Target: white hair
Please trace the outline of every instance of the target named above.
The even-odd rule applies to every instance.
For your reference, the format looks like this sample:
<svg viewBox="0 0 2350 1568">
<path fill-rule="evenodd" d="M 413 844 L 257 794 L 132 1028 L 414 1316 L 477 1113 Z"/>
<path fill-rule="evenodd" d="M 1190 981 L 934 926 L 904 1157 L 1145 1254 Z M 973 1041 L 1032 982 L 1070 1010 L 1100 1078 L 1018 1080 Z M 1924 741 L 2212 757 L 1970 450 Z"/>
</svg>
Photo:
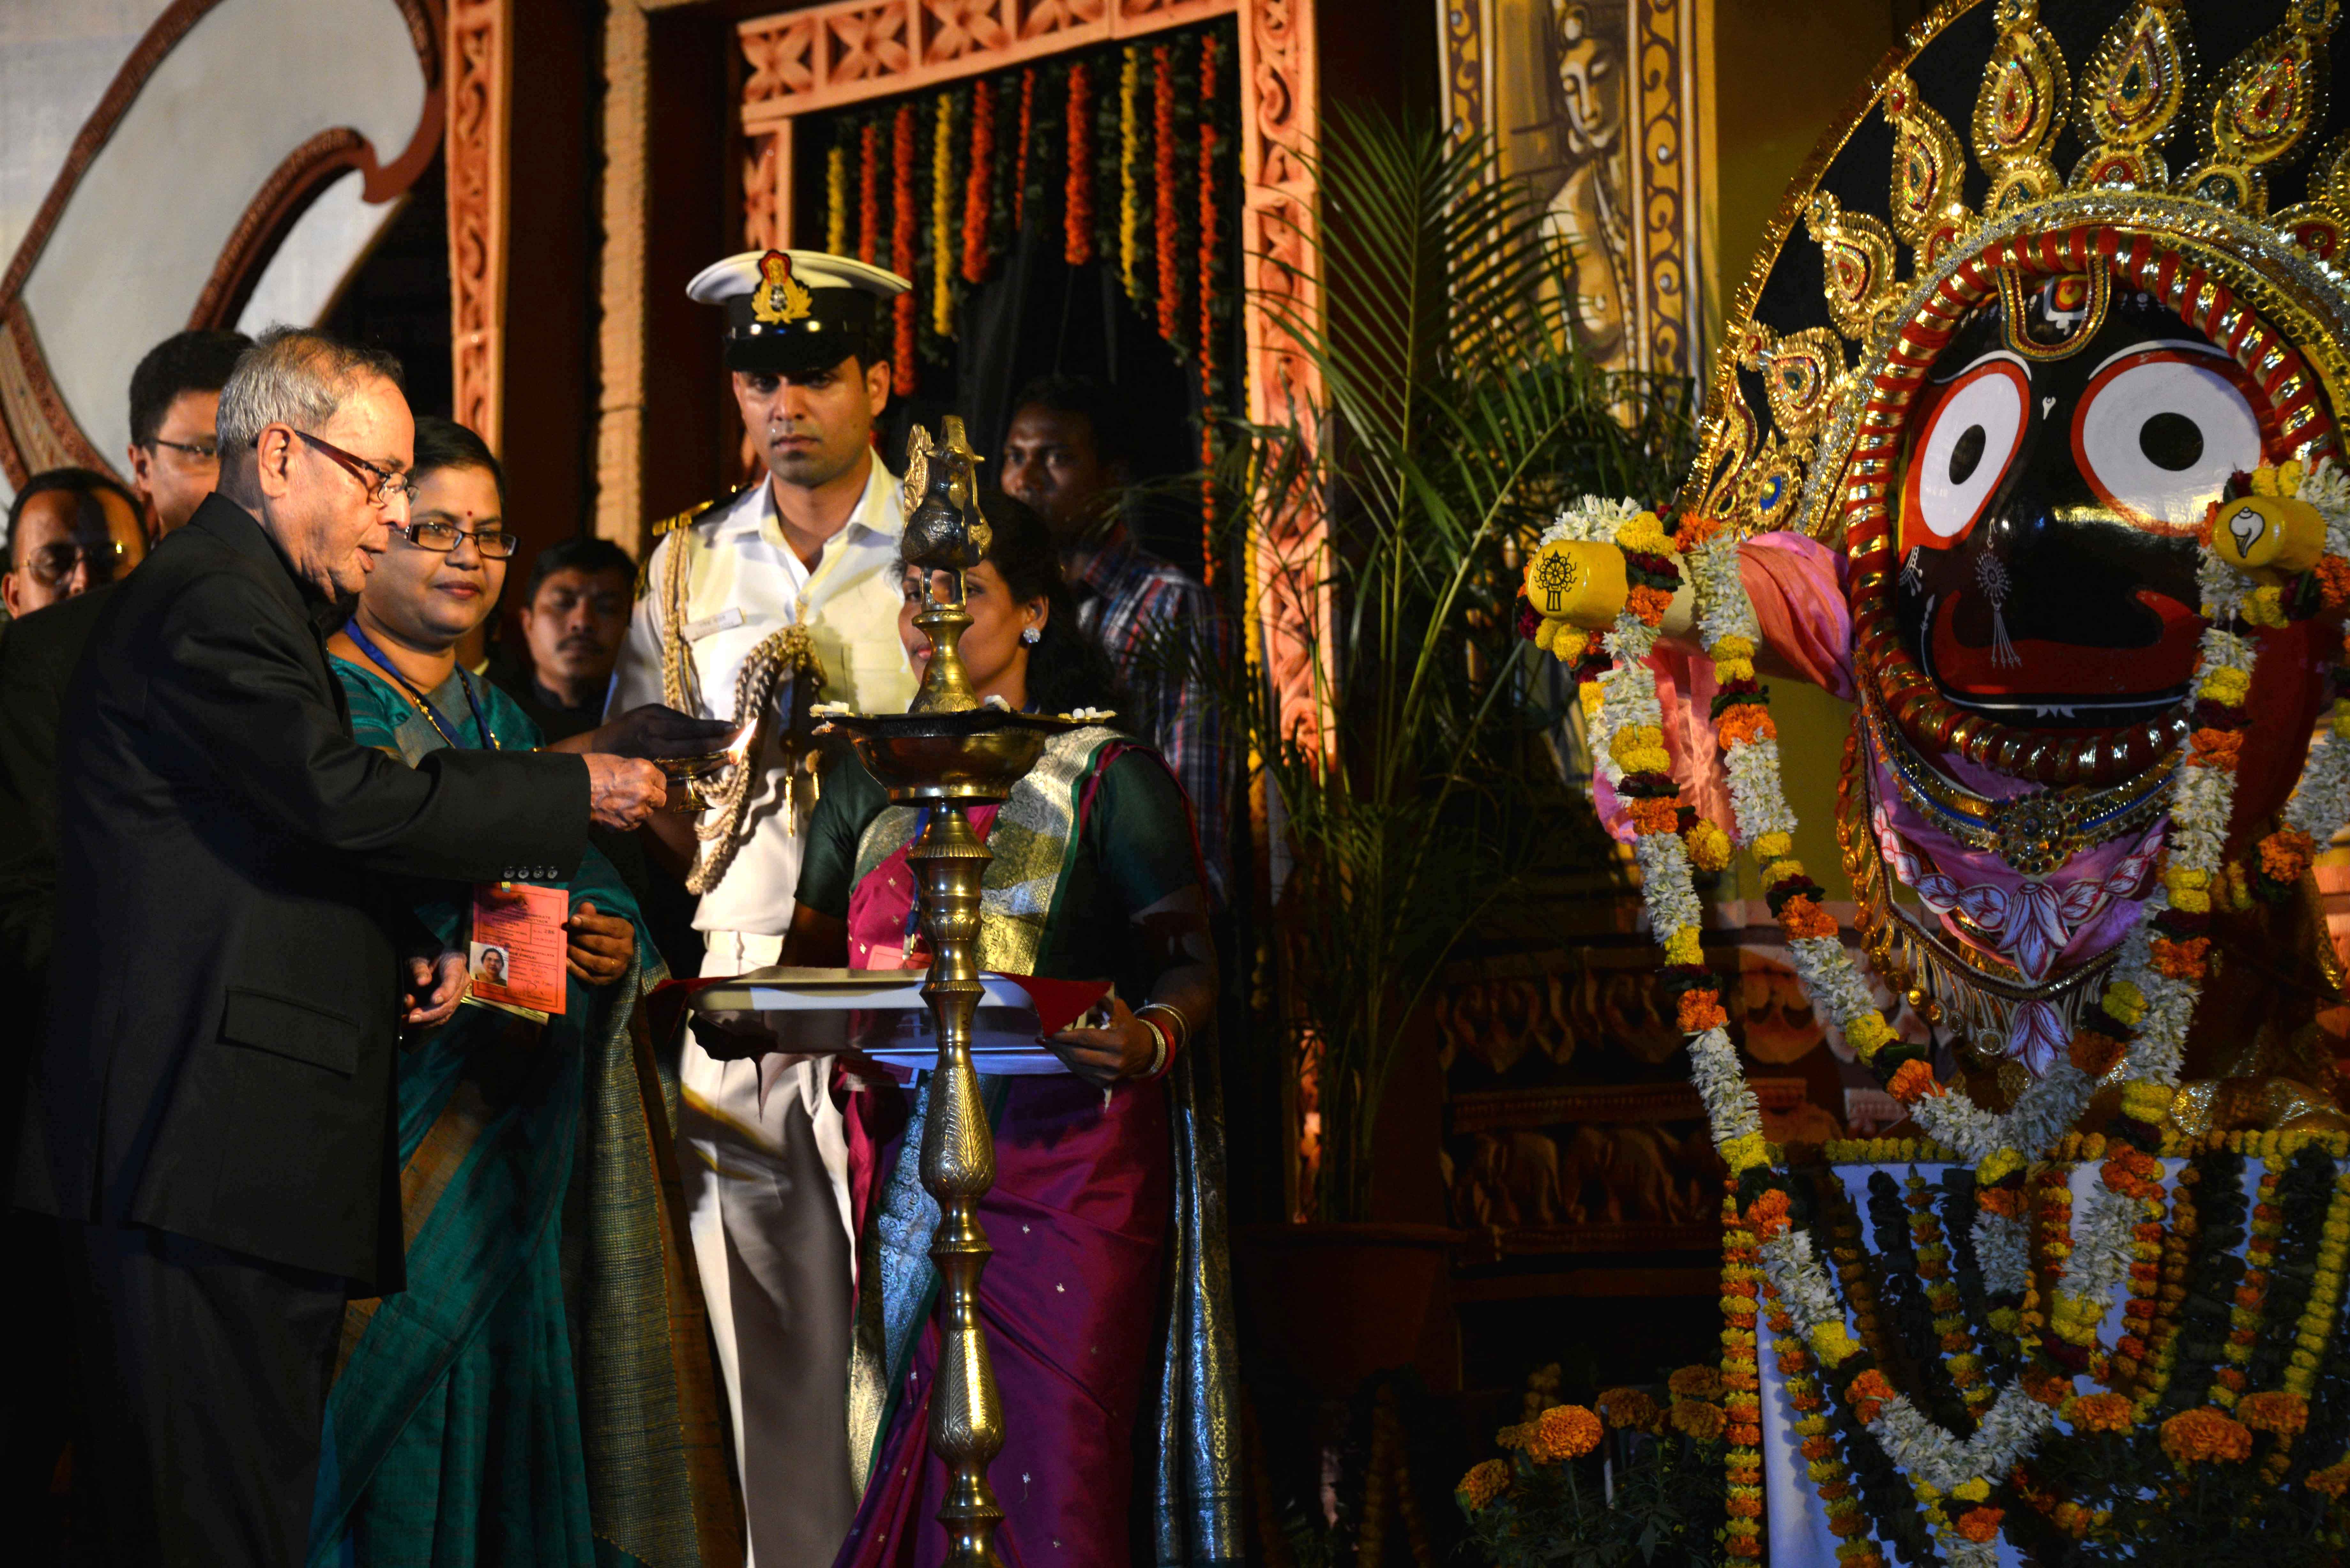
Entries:
<svg viewBox="0 0 2350 1568">
<path fill-rule="evenodd" d="M 276 422 L 314 431 L 332 420 L 344 401 L 369 379 L 380 377 L 400 386 L 402 369 L 397 358 L 384 350 L 349 345 L 320 331 L 280 325 L 265 331 L 240 355 L 221 392 L 215 424 L 216 438 L 224 456 L 254 447 L 264 427 Z"/>
</svg>

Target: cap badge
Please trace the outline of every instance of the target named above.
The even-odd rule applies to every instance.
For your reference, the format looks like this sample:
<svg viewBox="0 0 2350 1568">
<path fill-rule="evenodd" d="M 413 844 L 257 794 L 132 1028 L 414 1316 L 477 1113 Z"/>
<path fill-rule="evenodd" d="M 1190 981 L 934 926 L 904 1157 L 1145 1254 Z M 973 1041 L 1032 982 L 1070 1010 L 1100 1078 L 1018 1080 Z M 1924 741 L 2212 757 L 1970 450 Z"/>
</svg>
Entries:
<svg viewBox="0 0 2350 1568">
<path fill-rule="evenodd" d="M 809 290 L 793 275 L 790 257 L 782 251 L 769 250 L 759 262 L 760 281 L 752 295 L 752 314 L 757 321 L 769 325 L 781 325 L 807 318 L 813 315 L 813 300 Z"/>
</svg>

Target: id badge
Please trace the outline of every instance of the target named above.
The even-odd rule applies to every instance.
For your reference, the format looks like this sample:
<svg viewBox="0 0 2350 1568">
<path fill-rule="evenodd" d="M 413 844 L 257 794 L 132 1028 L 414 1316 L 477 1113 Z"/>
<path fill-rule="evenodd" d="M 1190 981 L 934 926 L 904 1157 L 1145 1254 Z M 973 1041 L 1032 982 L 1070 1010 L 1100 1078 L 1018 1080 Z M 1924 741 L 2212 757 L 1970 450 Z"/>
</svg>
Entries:
<svg viewBox="0 0 2350 1568">
<path fill-rule="evenodd" d="M 506 1009 L 546 1015 L 563 1014 L 567 994 L 566 959 L 569 896 L 567 888 L 504 882 L 479 884 L 474 890 L 468 956 L 470 998 Z"/>
</svg>

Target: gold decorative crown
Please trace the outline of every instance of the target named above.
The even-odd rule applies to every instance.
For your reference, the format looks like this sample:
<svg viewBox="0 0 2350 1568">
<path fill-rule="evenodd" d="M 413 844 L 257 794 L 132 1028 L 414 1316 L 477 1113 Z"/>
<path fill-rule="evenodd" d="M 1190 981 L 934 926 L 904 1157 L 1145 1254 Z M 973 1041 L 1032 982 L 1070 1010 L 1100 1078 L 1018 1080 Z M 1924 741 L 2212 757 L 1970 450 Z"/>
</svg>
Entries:
<svg viewBox="0 0 2350 1568">
<path fill-rule="evenodd" d="M 2089 53 L 2076 80 L 2033 0 L 1995 0 L 1993 45 L 1982 68 L 1970 127 L 1973 157 L 1989 188 L 1978 208 L 1966 201 L 1967 153 L 1949 121 L 1927 103 L 1910 72 L 1979 0 L 1945 0 L 1890 56 L 1862 102 L 1825 140 L 1795 180 L 1733 308 L 1684 504 L 1746 530 L 1795 527 L 1824 536 L 1837 527 L 1836 491 L 1872 379 L 1937 284 L 1990 243 L 2073 223 L 2185 244 L 2308 358 L 2337 408 L 2350 387 L 2350 277 L 2334 265 L 2350 234 L 2350 132 L 2314 148 L 2326 110 L 2329 52 L 2341 0 L 2288 0 L 2282 20 L 2205 83 L 2199 69 L 2189 0 L 2132 0 Z M 1882 217 L 1824 188 L 1870 115 L 1879 113 L 1892 136 L 1891 177 Z M 1810 265 L 1789 244 L 1798 223 L 1817 252 L 1824 324 L 1789 326 L 1790 280 Z M 2305 199 L 2272 213 L 2272 175 L 2309 162 Z M 2056 146 L 2069 123 L 2084 152 L 2060 170 Z M 1776 329 L 1757 316 L 1768 295 L 1778 304 Z M 1759 407 L 1741 375 L 1760 379 Z"/>
</svg>

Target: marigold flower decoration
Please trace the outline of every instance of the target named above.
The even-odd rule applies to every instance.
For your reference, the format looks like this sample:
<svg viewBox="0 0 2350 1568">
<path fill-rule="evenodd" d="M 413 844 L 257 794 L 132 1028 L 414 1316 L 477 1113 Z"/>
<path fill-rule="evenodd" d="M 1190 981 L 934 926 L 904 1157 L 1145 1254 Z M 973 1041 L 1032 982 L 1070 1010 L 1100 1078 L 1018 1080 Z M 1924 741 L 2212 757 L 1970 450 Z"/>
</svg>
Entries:
<svg viewBox="0 0 2350 1568">
<path fill-rule="evenodd" d="M 2307 1428 L 2309 1412 L 2306 1401 L 2297 1395 L 2282 1391 L 2263 1391 L 2246 1395 L 2238 1401 L 2235 1411 L 2236 1418 L 2251 1429 L 2285 1438 L 2297 1436 Z"/>
<path fill-rule="evenodd" d="M 868 120 L 861 128 L 859 142 L 858 259 L 869 264 L 877 264 L 880 234 L 879 190 L 880 128 L 878 121 Z"/>
<path fill-rule="evenodd" d="M 1155 187 L 1155 259 L 1159 335 L 1171 344 L 1180 341 L 1181 327 L 1178 244 L 1180 235 L 1175 138 L 1175 92 L 1172 46 L 1162 42 L 1153 47 L 1153 170 Z"/>
<path fill-rule="evenodd" d="M 1760 1385 L 1757 1299 L 1752 1293 L 1731 1293 L 1730 1284 L 1742 1282 L 1751 1293 L 1759 1275 L 1755 1238 L 1740 1221 L 1734 1201 L 1727 1197 L 1722 1203 L 1723 1229 L 1722 1365 L 1717 1382 L 1726 1397 L 1742 1394 L 1752 1401 Z M 1739 1495 L 1748 1488 L 1758 1497 L 1762 1478 L 1759 1427 L 1751 1417 L 1734 1422 L 1725 1408 L 1723 1435 L 1729 1442 L 1723 1457 L 1729 1495 Z M 1724 1551 L 1731 1558 L 1750 1560 L 1762 1556 L 1759 1519 L 1731 1516 L 1724 1527 Z M 1690 1369 L 1684 1369 L 1683 1385 L 1696 1388 L 1703 1382 Z"/>
<path fill-rule="evenodd" d="M 2239 1462 L 2249 1457 L 2251 1444 L 2251 1429 L 2219 1408 L 2205 1407 L 2175 1415 L 2162 1423 L 2159 1438 L 2164 1450 L 2181 1469 L 2210 1461 Z"/>
<path fill-rule="evenodd" d="M 1661 1413 L 1654 1398 L 1642 1391 L 1626 1386 L 1604 1390 L 1594 1401 L 1609 1428 L 1654 1431 Z"/>
<path fill-rule="evenodd" d="M 1456 1489 L 1456 1496 L 1464 1511 L 1472 1512 L 1483 1510 L 1507 1490 L 1512 1478 L 1507 1463 L 1498 1459 L 1481 1461 L 1465 1474 Z"/>
<path fill-rule="evenodd" d="M 1978 1507 L 1960 1515 L 1955 1526 L 1959 1533 L 1968 1541 L 1980 1543 L 1991 1542 L 1998 1538 L 2005 1511 L 1998 1508 Z"/>
<path fill-rule="evenodd" d="M 1118 121 L 1120 140 L 1119 161 L 1118 272 L 1129 299 L 1139 301 L 1143 293 L 1139 270 L 1140 212 L 1139 207 L 1140 158 L 1139 92 L 1140 85 L 1140 52 L 1131 45 L 1124 51 L 1119 76 Z"/>
<path fill-rule="evenodd" d="M 916 127 L 912 103 L 901 103 L 894 119 L 892 151 L 894 181 L 892 262 L 910 275 L 913 272 L 916 237 L 914 183 Z M 893 390 L 898 396 L 911 396 L 919 385 L 915 359 L 917 341 L 917 294 L 910 288 L 894 298 Z"/>
<path fill-rule="evenodd" d="M 2127 1431 L 2136 1421 L 2132 1401 L 2123 1394 L 2107 1392 L 2071 1397 L 2059 1409 L 2059 1416 L 2080 1432 L 2114 1433 Z"/>
<path fill-rule="evenodd" d="M 1534 1422 L 1524 1449 L 1530 1459 L 1540 1464 L 1559 1463 L 1577 1459 L 1592 1451 L 1605 1433 L 1600 1417 L 1586 1407 L 1564 1404 L 1549 1408 Z"/>
<path fill-rule="evenodd" d="M 955 94 L 941 93 L 936 100 L 932 151 L 931 217 L 931 329 L 941 337 L 951 337 L 954 329 L 952 316 L 952 279 L 954 269 L 951 226 L 953 176 L 953 122 Z"/>
<path fill-rule="evenodd" d="M 1018 114 L 1018 137 L 1014 180 L 1013 234 L 1016 237 L 1024 223 L 1025 202 L 1035 123 L 1034 118 L 1037 69 L 1031 65 L 1022 72 Z"/>
<path fill-rule="evenodd" d="M 1709 1442 L 1719 1440 L 1724 1432 L 1726 1418 L 1720 1407 L 1702 1400 L 1684 1399 L 1677 1401 L 1669 1407 L 1669 1419 L 1674 1430 L 1697 1441 Z"/>
<path fill-rule="evenodd" d="M 847 222 L 848 187 L 847 151 L 844 145 L 837 144 L 827 150 L 826 159 L 826 190 L 827 193 L 826 242 L 827 250 L 835 254 L 846 254 L 848 247 Z"/>
<path fill-rule="evenodd" d="M 1087 65 L 1081 61 L 1070 66 L 1066 109 L 1066 162 L 1064 203 L 1065 227 L 1065 263 L 1073 267 L 1092 260 L 1094 224 L 1093 174 L 1094 163 L 1092 83 Z"/>
<path fill-rule="evenodd" d="M 1719 1397 L 1722 1391 L 1721 1374 L 1717 1368 L 1702 1365 L 1690 1365 L 1675 1370 L 1668 1378 L 1668 1393 L 1677 1399 L 1710 1400 Z"/>
<path fill-rule="evenodd" d="M 984 281 L 989 265 L 989 222 L 995 167 L 994 151 L 995 109 L 993 85 L 983 77 L 973 84 L 971 109 L 971 138 L 963 210 L 962 275 L 965 282 L 975 285 Z"/>
</svg>

